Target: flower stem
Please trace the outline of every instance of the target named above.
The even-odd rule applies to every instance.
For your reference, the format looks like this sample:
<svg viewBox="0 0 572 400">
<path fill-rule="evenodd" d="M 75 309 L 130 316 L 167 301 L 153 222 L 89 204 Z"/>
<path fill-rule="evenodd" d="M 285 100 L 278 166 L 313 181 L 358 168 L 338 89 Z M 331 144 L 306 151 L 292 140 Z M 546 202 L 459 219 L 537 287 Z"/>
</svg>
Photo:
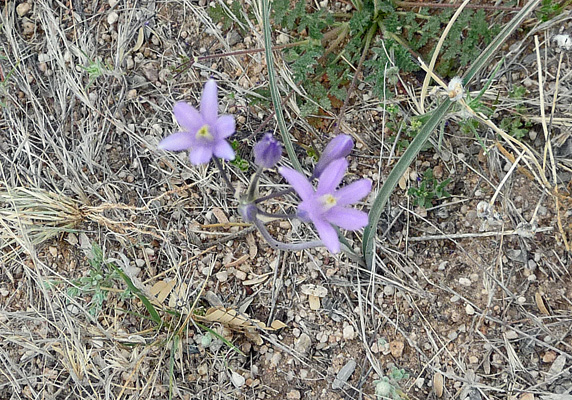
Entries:
<svg viewBox="0 0 572 400">
<path fill-rule="evenodd" d="M 278 213 L 271 213 L 258 209 L 257 214 L 267 217 L 279 219 L 293 219 L 298 218 L 296 214 Z"/>
<path fill-rule="evenodd" d="M 223 178 L 225 182 L 230 189 L 233 189 L 233 187 L 228 177 L 221 164 L 219 159 L 215 157 L 213 157 L 213 159 Z"/>
<path fill-rule="evenodd" d="M 268 195 L 255 199 L 253 203 L 258 204 L 264 201 L 285 195 L 290 193 L 293 192 L 293 188 L 289 188 L 281 191 L 272 193 Z"/>
<path fill-rule="evenodd" d="M 257 187 L 258 187 L 258 181 L 263 169 L 260 165 L 257 169 L 248 189 L 247 198 L 248 203 L 250 203 L 254 200 Z"/>
<path fill-rule="evenodd" d="M 256 227 L 267 242 L 272 247 L 276 249 L 292 251 L 298 251 L 310 248 L 319 247 L 324 246 L 321 240 L 299 243 L 286 243 L 275 240 L 270 234 L 266 228 L 263 222 L 256 218 L 255 218 L 253 222 Z"/>
</svg>

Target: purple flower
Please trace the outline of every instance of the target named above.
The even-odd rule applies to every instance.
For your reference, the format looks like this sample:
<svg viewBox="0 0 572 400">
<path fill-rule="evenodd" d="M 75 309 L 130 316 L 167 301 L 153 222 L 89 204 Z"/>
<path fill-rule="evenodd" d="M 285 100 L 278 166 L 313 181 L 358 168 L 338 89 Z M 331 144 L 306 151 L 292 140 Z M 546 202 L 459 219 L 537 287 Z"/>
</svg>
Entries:
<svg viewBox="0 0 572 400">
<path fill-rule="evenodd" d="M 332 224 L 348 230 L 358 230 L 368 224 L 368 213 L 347 207 L 365 197 L 371 190 L 372 181 L 365 179 L 354 182 L 340 189 L 336 190 L 342 179 L 348 166 L 347 160 L 341 158 L 330 162 L 327 169 L 323 171 L 319 180 L 317 190 L 315 190 L 307 178 L 293 169 L 281 167 L 279 171 L 295 190 L 302 200 L 298 207 L 298 216 L 302 219 L 313 223 L 323 243 L 333 253 L 340 252 L 340 245 L 337 233 Z"/>
<path fill-rule="evenodd" d="M 271 168 L 275 166 L 281 157 L 282 151 L 282 147 L 279 141 L 276 140 L 271 133 L 266 133 L 262 139 L 254 146 L 254 151 L 255 163 L 260 166 L 266 168 Z"/>
<path fill-rule="evenodd" d="M 190 150 L 189 158 L 192 164 L 196 165 L 208 163 L 213 155 L 228 160 L 233 160 L 235 156 L 231 145 L 225 140 L 235 132 L 235 121 L 233 115 L 226 115 L 218 116 L 218 109 L 217 86 L 215 81 L 211 79 L 206 82 L 200 104 L 200 112 L 195 108 L 184 102 L 177 102 L 174 107 L 174 114 L 183 131 L 175 133 L 165 138 L 159 144 L 157 148 L 172 151 Z"/>
<path fill-rule="evenodd" d="M 338 159 L 343 158 L 349 155 L 352 149 L 354 144 L 352 138 L 348 135 L 338 135 L 328 143 L 318 162 L 315 167 L 314 172 L 314 177 L 319 178 L 322 173 L 326 168 L 329 164 Z"/>
</svg>

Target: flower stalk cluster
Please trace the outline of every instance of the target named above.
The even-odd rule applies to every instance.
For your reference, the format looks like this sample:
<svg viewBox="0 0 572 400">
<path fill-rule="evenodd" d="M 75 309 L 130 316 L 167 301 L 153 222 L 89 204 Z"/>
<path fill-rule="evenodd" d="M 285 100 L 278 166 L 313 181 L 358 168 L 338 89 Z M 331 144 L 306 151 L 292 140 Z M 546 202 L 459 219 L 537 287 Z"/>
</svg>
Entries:
<svg viewBox="0 0 572 400">
<path fill-rule="evenodd" d="M 337 135 L 326 147 L 309 178 L 304 174 L 287 167 L 280 167 L 278 171 L 290 186 L 288 189 L 262 197 L 257 197 L 259 179 L 264 171 L 276 167 L 282 157 L 282 144 L 270 133 L 266 133 L 253 149 L 254 159 L 257 169 L 245 194 L 241 195 L 238 210 L 244 221 L 254 224 L 269 245 L 274 248 L 295 251 L 314 247 L 325 246 L 333 253 L 338 253 L 341 249 L 336 227 L 351 231 L 359 230 L 368 224 L 368 213 L 351 207 L 368 195 L 371 190 L 372 182 L 366 179 L 358 180 L 344 187 L 340 187 L 348 167 L 347 156 L 351 153 L 354 143 L 349 135 Z M 188 150 L 192 165 L 208 164 L 212 158 L 228 185 L 232 185 L 218 158 L 232 161 L 236 155 L 227 140 L 235 131 L 235 121 L 232 115 L 218 115 L 218 94 L 216 82 L 210 79 L 206 84 L 201 99 L 199 110 L 184 102 L 175 103 L 174 115 L 182 130 L 171 135 L 161 141 L 158 147 L 165 150 L 176 151 Z M 320 239 L 298 243 L 288 243 L 280 242 L 272 238 L 260 216 L 275 218 L 297 218 L 314 226 Z M 275 198 L 287 195 L 295 191 L 300 200 L 293 214 L 282 214 L 270 213 L 262 208 L 262 204 Z M 317 179 L 317 186 L 312 182 Z"/>
</svg>

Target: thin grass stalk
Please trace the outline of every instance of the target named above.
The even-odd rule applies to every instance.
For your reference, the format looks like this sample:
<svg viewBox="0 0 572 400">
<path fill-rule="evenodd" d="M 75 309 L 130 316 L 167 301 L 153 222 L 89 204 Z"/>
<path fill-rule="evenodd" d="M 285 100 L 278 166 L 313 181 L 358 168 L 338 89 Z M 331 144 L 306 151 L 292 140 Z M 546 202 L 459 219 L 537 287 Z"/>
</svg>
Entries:
<svg viewBox="0 0 572 400">
<path fill-rule="evenodd" d="M 383 210 L 395 187 L 409 166 L 413 161 L 433 131 L 446 114 L 453 103 L 446 100 L 433 112 L 430 118 L 413 140 L 390 173 L 381 188 L 373 204 L 369 213 L 369 222 L 364 231 L 363 240 L 363 252 L 367 266 L 371 267 L 374 255 L 374 243 L 377 231 L 377 226 Z"/>
<path fill-rule="evenodd" d="M 271 96 L 275 112 L 278 125 L 285 148 L 289 158 L 293 166 L 297 171 L 302 172 L 302 168 L 297 157 L 293 146 L 292 141 L 287 129 L 282 110 L 282 104 L 276 81 L 276 77 L 274 67 L 272 48 L 272 40 L 270 26 L 270 0 L 262 0 L 262 16 L 264 32 L 265 52 Z"/>
</svg>

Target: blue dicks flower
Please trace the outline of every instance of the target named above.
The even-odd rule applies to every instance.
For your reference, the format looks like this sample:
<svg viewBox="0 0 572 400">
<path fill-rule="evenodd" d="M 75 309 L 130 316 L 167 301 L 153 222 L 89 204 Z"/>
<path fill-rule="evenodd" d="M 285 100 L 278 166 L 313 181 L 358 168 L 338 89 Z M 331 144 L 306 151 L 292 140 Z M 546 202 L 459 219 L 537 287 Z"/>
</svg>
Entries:
<svg viewBox="0 0 572 400">
<path fill-rule="evenodd" d="M 190 150 L 189 158 L 192 164 L 196 165 L 208 163 L 213 156 L 233 161 L 235 155 L 231 145 L 225 140 L 235 132 L 235 118 L 231 115 L 218 116 L 218 89 L 215 81 L 211 79 L 206 82 L 200 104 L 200 112 L 195 108 L 184 102 L 177 102 L 174 107 L 174 115 L 183 130 L 166 137 L 159 143 L 158 148 L 163 150 L 176 151 Z"/>
<path fill-rule="evenodd" d="M 313 223 L 322 242 L 333 253 L 340 252 L 340 245 L 337 233 L 332 224 L 351 231 L 360 229 L 368 224 L 368 217 L 367 213 L 348 207 L 368 195 L 371 190 L 371 181 L 367 179 L 359 180 L 339 189 L 336 188 L 341 182 L 348 166 L 348 161 L 343 158 L 330 162 L 327 169 L 322 172 L 316 191 L 305 176 L 292 169 L 283 167 L 278 170 L 298 194 L 302 200 L 298 207 L 298 216 L 302 219 Z"/>
<path fill-rule="evenodd" d="M 344 158 L 349 155 L 353 147 L 354 143 L 352 139 L 349 135 L 339 135 L 330 141 L 323 152 L 318 162 L 315 167 L 314 172 L 314 177 L 319 178 L 322 173 L 326 168 L 329 164 L 338 159 Z"/>
<path fill-rule="evenodd" d="M 282 147 L 279 141 L 277 141 L 271 133 L 266 133 L 262 139 L 255 145 L 253 151 L 254 151 L 255 163 L 259 166 L 265 168 L 271 168 L 275 166 L 281 157 L 282 151 Z"/>
</svg>

